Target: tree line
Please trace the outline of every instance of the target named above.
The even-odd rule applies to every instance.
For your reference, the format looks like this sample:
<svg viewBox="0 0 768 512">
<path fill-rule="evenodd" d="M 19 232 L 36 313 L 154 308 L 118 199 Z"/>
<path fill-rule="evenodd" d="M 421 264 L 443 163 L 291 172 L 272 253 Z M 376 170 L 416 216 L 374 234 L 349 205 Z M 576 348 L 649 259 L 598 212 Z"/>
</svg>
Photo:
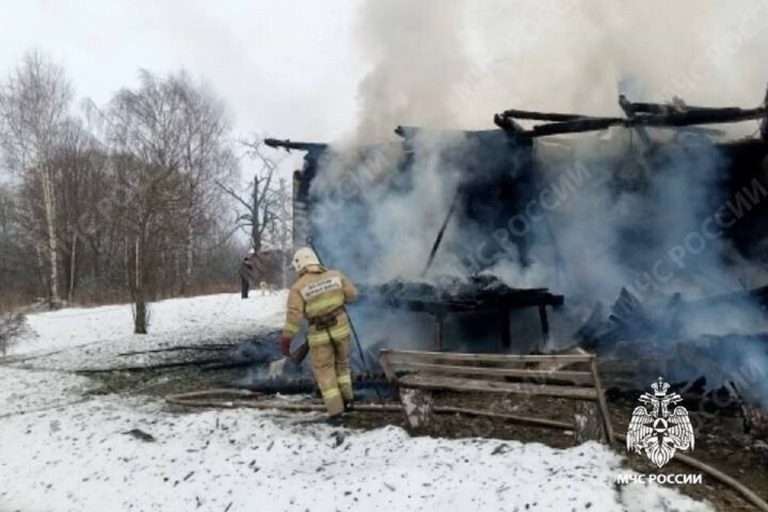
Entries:
<svg viewBox="0 0 768 512">
<path fill-rule="evenodd" d="M 231 288 L 248 243 L 258 254 L 268 248 L 286 251 L 288 195 L 285 181 L 277 178 L 277 164 L 262 153 L 258 141 L 236 141 L 224 102 L 207 86 L 183 71 L 162 77 L 141 69 L 138 87 L 119 89 L 103 107 L 86 100 L 75 110 L 73 91 L 62 67 L 38 51 L 27 53 L 0 84 L 0 148 L 3 160 L 0 187 L 0 309 L 42 299 L 53 308 L 66 302 L 99 303 L 130 299 L 134 306 L 135 331 L 147 332 L 150 316 L 147 304 L 157 298 Z M 258 164 L 252 190 L 241 192 L 240 167 L 244 158 Z M 243 237 L 233 236 L 239 229 L 247 234 Z"/>
</svg>

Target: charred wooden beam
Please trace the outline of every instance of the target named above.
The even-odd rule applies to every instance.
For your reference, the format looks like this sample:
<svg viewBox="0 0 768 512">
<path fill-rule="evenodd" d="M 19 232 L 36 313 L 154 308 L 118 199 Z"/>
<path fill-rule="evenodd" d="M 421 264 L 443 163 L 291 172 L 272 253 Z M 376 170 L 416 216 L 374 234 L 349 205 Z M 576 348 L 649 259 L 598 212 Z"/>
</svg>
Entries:
<svg viewBox="0 0 768 512">
<path fill-rule="evenodd" d="M 514 119 L 510 117 L 505 117 L 501 114 L 495 114 L 493 120 L 495 125 L 504 130 L 510 132 L 517 133 L 525 131 L 521 125 L 514 121 Z"/>
<path fill-rule="evenodd" d="M 611 117 L 594 117 L 572 114 L 555 114 L 532 112 L 527 112 L 529 118 L 558 121 L 547 124 L 538 125 L 520 134 L 530 137 L 538 137 L 603 130 L 614 126 L 635 127 L 685 127 L 703 124 L 712 124 L 731 123 L 766 118 L 768 114 L 768 107 L 764 106 L 752 109 L 743 109 L 734 107 L 722 108 L 698 108 L 682 111 L 638 115 L 638 104 L 632 103 L 628 105 L 634 116 L 629 118 Z M 526 111 L 513 111 L 506 112 L 517 113 L 526 113 Z M 647 108 L 646 104 L 640 104 L 640 108 Z"/>
<path fill-rule="evenodd" d="M 628 118 L 635 118 L 638 112 L 634 104 L 629 101 L 624 95 L 619 95 L 619 104 L 622 109 L 627 117 Z M 649 135 L 644 127 L 636 127 L 636 130 L 643 143 L 648 146 L 652 143 Z"/>
<path fill-rule="evenodd" d="M 536 126 L 527 131 L 523 134 L 532 137 L 539 137 L 575 133 L 604 130 L 614 126 L 629 126 L 629 120 L 622 118 L 581 118 L 576 120 L 565 122 L 560 122 Z"/>
<path fill-rule="evenodd" d="M 439 249 L 440 245 L 449 222 L 457 206 L 458 206 L 461 195 L 461 190 L 457 189 L 450 205 L 449 209 L 437 234 L 424 269 L 421 275 L 426 275 L 433 262 L 438 249 Z"/>
<path fill-rule="evenodd" d="M 558 295 L 547 292 L 527 294 L 519 294 L 485 300 L 470 301 L 464 300 L 428 300 L 388 297 L 384 298 L 384 305 L 397 308 L 402 308 L 418 312 L 425 312 L 433 314 L 442 314 L 460 312 L 487 311 L 493 311 L 503 307 L 512 309 L 542 306 L 551 306 L 555 307 L 563 305 L 564 301 L 563 295 Z M 364 298 L 370 299 L 383 298 L 365 293 Z"/>
<path fill-rule="evenodd" d="M 763 141 L 768 142 L 768 118 L 764 118 L 761 124 L 761 134 Z M 766 94 L 763 105 L 764 108 L 768 109 L 768 87 L 766 90 Z"/>
<path fill-rule="evenodd" d="M 574 121 L 584 119 L 589 119 L 594 117 L 580 114 L 562 113 L 551 113 L 511 109 L 505 111 L 498 115 L 501 119 L 512 119 L 533 120 L 544 121 L 563 122 Z"/>
<path fill-rule="evenodd" d="M 287 150 L 297 150 L 311 152 L 319 152 L 324 151 L 328 148 L 328 144 L 324 143 L 302 142 L 294 142 L 287 139 L 283 140 L 271 138 L 268 138 L 263 141 L 268 146 L 274 148 L 283 148 Z"/>
<path fill-rule="evenodd" d="M 394 128 L 394 133 L 407 141 L 415 138 L 420 135 L 429 134 L 451 134 L 462 135 L 468 138 L 475 139 L 485 139 L 486 136 L 495 137 L 503 134 L 496 129 L 472 130 L 444 129 L 433 129 L 414 126 L 401 125 Z"/>
<path fill-rule="evenodd" d="M 313 377 L 300 377 L 291 379 L 281 378 L 273 378 L 261 379 L 238 385 L 239 388 L 249 390 L 253 392 L 268 394 L 279 393 L 287 394 L 312 392 L 317 390 L 317 385 Z M 358 373 L 356 372 L 352 374 L 353 385 L 358 387 L 373 386 L 383 386 L 387 384 L 387 380 L 383 374 L 378 372 L 374 373 Z"/>
<path fill-rule="evenodd" d="M 733 107 L 727 108 L 690 110 L 685 112 L 676 112 L 668 114 L 639 116 L 630 121 L 630 125 L 657 126 L 687 126 L 701 124 L 716 124 L 738 122 L 765 118 L 768 114 L 766 107 L 760 107 L 752 109 L 744 109 Z"/>
<path fill-rule="evenodd" d="M 719 110 L 719 108 L 693 106 L 689 106 L 681 103 L 665 104 L 642 102 L 632 102 L 631 104 L 635 112 L 639 114 L 666 114 L 687 112 L 694 111 L 712 111 Z"/>
</svg>

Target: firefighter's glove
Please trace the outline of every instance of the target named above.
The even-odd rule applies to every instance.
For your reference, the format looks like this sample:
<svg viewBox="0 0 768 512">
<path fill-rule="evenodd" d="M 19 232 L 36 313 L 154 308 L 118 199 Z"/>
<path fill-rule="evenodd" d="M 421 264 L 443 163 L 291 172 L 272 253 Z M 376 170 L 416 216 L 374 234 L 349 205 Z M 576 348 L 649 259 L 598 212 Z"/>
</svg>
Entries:
<svg viewBox="0 0 768 512">
<path fill-rule="evenodd" d="M 281 352 L 284 356 L 288 357 L 290 353 L 290 350 L 291 338 L 284 335 L 281 339 L 280 344 L 280 348 Z"/>
</svg>

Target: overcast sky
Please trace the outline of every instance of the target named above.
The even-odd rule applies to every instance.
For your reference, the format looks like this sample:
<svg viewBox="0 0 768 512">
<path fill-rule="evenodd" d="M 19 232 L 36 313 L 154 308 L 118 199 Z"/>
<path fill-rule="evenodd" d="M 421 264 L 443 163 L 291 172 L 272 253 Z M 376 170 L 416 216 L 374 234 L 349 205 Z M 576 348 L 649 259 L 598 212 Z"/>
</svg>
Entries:
<svg viewBox="0 0 768 512">
<path fill-rule="evenodd" d="M 321 141 L 337 138 L 352 128 L 355 110 L 355 93 L 358 81 L 366 71 L 349 41 L 357 2 L 304 0 L 282 1 L 230 0 L 206 1 L 202 0 L 2 0 L 3 19 L 0 23 L 0 74 L 5 75 L 28 49 L 39 48 L 64 66 L 78 98 L 89 97 L 103 106 L 118 88 L 138 85 L 138 68 L 165 73 L 183 68 L 206 80 L 227 103 L 237 132 Z"/>
<path fill-rule="evenodd" d="M 437 1 L 384 0 L 364 4 L 359 0 L 2 0 L 0 28 L 0 75 L 4 75 L 28 49 L 39 48 L 65 66 L 78 97 L 90 97 L 102 106 L 119 87 L 136 87 L 139 67 L 162 74 L 183 68 L 204 79 L 227 102 L 237 133 L 333 142 L 359 128 L 359 117 L 380 120 L 386 134 L 398 124 L 452 123 L 462 127 L 492 127 L 492 113 L 512 107 L 620 115 L 616 100 L 618 82 L 633 76 L 650 94 L 644 99 L 667 100 L 678 94 L 695 104 L 752 106 L 762 98 L 768 72 L 765 64 L 768 53 L 768 3 L 764 0 L 694 0 L 626 2 L 607 0 L 507 0 Z M 367 75 L 375 78 L 366 88 L 360 85 Z"/>
</svg>

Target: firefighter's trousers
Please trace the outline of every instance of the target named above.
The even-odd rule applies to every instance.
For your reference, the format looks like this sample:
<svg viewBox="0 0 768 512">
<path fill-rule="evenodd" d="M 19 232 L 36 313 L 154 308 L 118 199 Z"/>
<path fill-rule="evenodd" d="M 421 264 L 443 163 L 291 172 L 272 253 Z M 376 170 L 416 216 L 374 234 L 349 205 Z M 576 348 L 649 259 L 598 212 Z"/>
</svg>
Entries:
<svg viewBox="0 0 768 512">
<path fill-rule="evenodd" d="M 348 357 L 349 356 L 350 338 L 346 337 L 342 339 L 309 347 L 310 351 L 313 372 L 322 395 L 328 413 L 332 415 L 340 414 L 344 409 L 344 403 L 352 401 L 353 393 L 350 369 Z"/>
</svg>

